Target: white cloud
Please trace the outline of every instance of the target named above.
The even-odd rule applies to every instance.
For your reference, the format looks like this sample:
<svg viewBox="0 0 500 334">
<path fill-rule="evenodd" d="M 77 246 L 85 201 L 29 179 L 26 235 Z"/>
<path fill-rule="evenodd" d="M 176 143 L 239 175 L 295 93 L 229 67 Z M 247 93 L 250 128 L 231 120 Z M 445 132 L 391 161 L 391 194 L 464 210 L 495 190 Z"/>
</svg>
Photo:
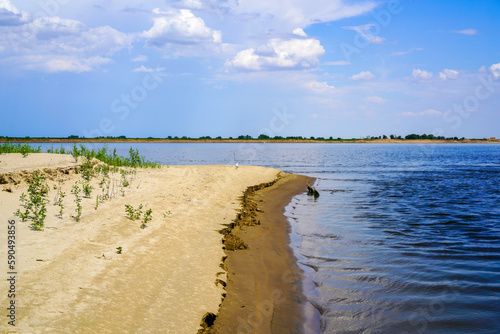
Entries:
<svg viewBox="0 0 500 334">
<path fill-rule="evenodd" d="M 328 83 L 326 82 L 310 81 L 308 81 L 303 83 L 303 87 L 312 92 L 316 94 L 324 94 L 328 95 L 336 92 L 336 88 L 333 86 L 328 85 Z"/>
<path fill-rule="evenodd" d="M 404 112 L 400 115 L 407 116 L 438 116 L 442 115 L 442 112 L 434 109 L 428 109 L 422 112 Z"/>
<path fill-rule="evenodd" d="M 365 100 L 366 102 L 378 104 L 382 104 L 387 102 L 386 100 L 380 97 L 376 96 L 368 96 Z"/>
<path fill-rule="evenodd" d="M 360 35 L 367 41 L 372 44 L 384 44 L 386 41 L 386 39 L 379 36 L 374 35 L 371 31 L 372 29 L 376 27 L 375 24 L 364 24 L 366 25 L 354 26 L 347 26 L 341 27 L 344 29 L 351 30 L 355 31 Z"/>
<path fill-rule="evenodd" d="M 166 68 L 162 67 L 152 68 L 146 67 L 143 65 L 140 66 L 140 67 L 133 70 L 133 72 L 141 72 L 150 73 L 157 72 L 161 72 L 165 71 Z"/>
<path fill-rule="evenodd" d="M 354 81 L 363 80 L 370 80 L 375 78 L 375 75 L 373 74 L 369 71 L 363 71 L 349 78 L 352 80 L 356 80 Z"/>
<path fill-rule="evenodd" d="M 417 79 L 426 80 L 430 79 L 433 77 L 433 73 L 432 72 L 428 72 L 424 70 L 418 69 L 414 69 L 412 74 L 413 78 Z"/>
<path fill-rule="evenodd" d="M 372 0 L 358 1 L 354 3 L 349 3 L 343 0 L 311 0 L 307 1 L 299 0 L 283 0 L 279 1 L 259 0 L 238 0 L 232 7 L 233 12 L 240 15 L 246 15 L 250 14 L 260 23 L 265 20 L 265 25 L 259 24 L 269 30 L 282 31 L 290 31 L 298 27 L 304 28 L 314 23 L 334 21 L 364 14 L 372 10 L 377 6 L 377 2 Z"/>
<path fill-rule="evenodd" d="M 197 0 L 183 0 L 176 2 L 175 5 L 178 8 L 188 9 L 199 10 L 204 8 L 204 4 L 201 1 Z"/>
<path fill-rule="evenodd" d="M 216 43 L 221 43 L 221 32 L 207 27 L 203 19 L 194 15 L 191 11 L 186 9 L 164 11 L 156 9 L 152 12 L 158 16 L 154 18 L 154 24 L 152 28 L 142 33 L 141 36 L 146 39 L 148 45 L 160 48 L 170 44 L 197 44 L 205 42 Z"/>
<path fill-rule="evenodd" d="M 11 25 L 3 28 L 3 32 L 0 36 L 0 48 L 7 50 L 3 62 L 27 69 L 51 72 L 60 72 L 64 71 L 80 73 L 90 71 L 110 62 L 109 56 L 129 46 L 131 42 L 131 37 L 108 26 L 102 26 L 94 28 L 88 27 L 80 21 L 65 19 L 53 15 L 53 17 L 41 17 L 15 25 Z M 4 12 L 8 10 L 12 13 L 20 13 L 6 0 L 0 0 L 0 11 Z M 22 14 L 22 17 L 28 17 L 28 14 Z"/>
<path fill-rule="evenodd" d="M 270 40 L 267 44 L 255 49 L 252 48 L 240 51 L 232 60 L 227 62 L 226 66 L 245 71 L 275 70 L 290 69 L 288 70 L 307 69 L 316 68 L 319 63 L 319 58 L 324 55 L 325 51 L 318 40 L 314 39 L 294 39 L 285 40 L 276 38 Z"/>
<path fill-rule="evenodd" d="M 439 73 L 439 76 L 441 80 L 454 80 L 458 78 L 459 76 L 459 72 L 455 70 L 448 69 L 444 69 L 443 71 Z"/>
<path fill-rule="evenodd" d="M 453 31 L 456 33 L 468 35 L 474 35 L 478 34 L 478 31 L 475 29 L 465 29 L 463 30 L 457 31 Z"/>
<path fill-rule="evenodd" d="M 492 73 L 496 80 L 500 78 L 500 63 L 497 64 L 493 64 L 490 68 L 491 73 Z"/>
<path fill-rule="evenodd" d="M 140 55 L 132 59 L 133 62 L 146 62 L 148 61 L 148 57 L 145 55 Z"/>
<path fill-rule="evenodd" d="M 328 66 L 342 66 L 351 65 L 351 63 L 347 61 L 342 60 L 340 61 L 327 62 L 323 63 L 323 65 Z"/>
<path fill-rule="evenodd" d="M 33 17 L 29 13 L 22 11 L 18 10 L 9 0 L 0 0 L 0 26 L 16 26 L 25 24 L 32 21 Z"/>
<path fill-rule="evenodd" d="M 21 60 L 22 63 L 21 67 L 30 70 L 37 70 L 50 73 L 65 72 L 72 72 L 79 73 L 92 71 L 101 66 L 112 62 L 112 60 L 108 58 L 98 57 L 92 57 L 84 59 L 81 59 L 75 56 L 35 55 L 28 55 L 16 60 L 17 61 Z"/>
<path fill-rule="evenodd" d="M 395 56 L 401 56 L 406 55 L 412 53 L 416 51 L 421 51 L 425 49 L 421 48 L 411 48 L 411 49 L 407 51 L 403 51 L 395 52 L 390 55 Z"/>
<path fill-rule="evenodd" d="M 303 37 L 307 37 L 307 35 L 304 31 L 304 30 L 300 28 L 297 28 L 293 30 L 293 34 Z"/>
</svg>

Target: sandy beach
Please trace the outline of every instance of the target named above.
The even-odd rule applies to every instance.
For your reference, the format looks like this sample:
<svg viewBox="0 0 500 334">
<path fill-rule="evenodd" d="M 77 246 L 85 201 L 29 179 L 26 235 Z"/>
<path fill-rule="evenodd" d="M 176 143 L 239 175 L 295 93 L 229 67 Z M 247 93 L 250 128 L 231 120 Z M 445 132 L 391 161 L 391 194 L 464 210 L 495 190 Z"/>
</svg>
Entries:
<svg viewBox="0 0 500 334">
<path fill-rule="evenodd" d="M 164 166 L 159 169 L 138 169 L 136 174 L 128 174 L 129 187 L 119 187 L 120 173 L 109 173 L 112 185 L 111 198 L 106 200 L 95 209 L 96 195 L 104 193 L 99 187 L 100 176 L 93 177 L 91 184 L 94 188 L 91 198 L 83 198 L 81 219 L 78 223 L 74 218 L 76 205 L 70 191 L 75 182 L 82 180 L 82 176 L 73 172 L 77 162 L 69 155 L 31 154 L 25 159 L 19 154 L 0 155 L 0 243 L 3 274 L 7 276 L 7 226 L 10 220 L 16 220 L 16 327 L 9 326 L 5 315 L 0 323 L 0 332 L 8 333 L 197 333 L 201 320 L 206 313 L 218 314 L 228 280 L 222 259 L 227 255 L 223 249 L 221 230 L 233 221 L 241 207 L 240 198 L 248 187 L 271 182 L 286 175 L 278 170 L 260 167 L 208 166 Z M 20 206 L 19 196 L 28 189 L 25 178 L 38 169 L 45 169 L 49 189 L 46 220 L 43 231 L 36 231 L 13 214 Z M 127 203 L 135 208 L 142 204 L 145 211 L 151 208 L 153 218 L 144 230 L 140 228 L 141 222 L 128 219 L 124 208 Z M 59 186 L 65 193 L 63 219 L 58 216 L 59 206 L 54 205 Z M 0 305 L 7 307 L 9 285 L 4 279 L 0 289 Z"/>
</svg>

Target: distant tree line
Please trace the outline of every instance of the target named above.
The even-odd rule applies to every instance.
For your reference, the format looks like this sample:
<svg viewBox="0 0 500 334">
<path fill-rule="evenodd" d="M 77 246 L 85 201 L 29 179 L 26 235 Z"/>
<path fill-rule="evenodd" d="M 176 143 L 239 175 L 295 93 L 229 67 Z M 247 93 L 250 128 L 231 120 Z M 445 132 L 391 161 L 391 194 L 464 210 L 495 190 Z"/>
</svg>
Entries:
<svg viewBox="0 0 500 334">
<path fill-rule="evenodd" d="M 425 134 L 421 135 L 415 134 L 410 134 L 406 136 L 405 135 L 405 139 L 410 140 L 416 140 L 420 139 L 429 140 L 465 140 L 465 138 L 463 137 L 459 139 L 458 137 L 449 137 L 447 138 L 443 136 L 435 136 L 431 134 L 429 135 Z"/>
<path fill-rule="evenodd" d="M 392 135 L 371 136 L 367 136 L 363 138 L 352 138 L 348 139 L 339 137 L 335 138 L 331 136 L 328 138 L 322 137 L 288 136 L 270 136 L 265 134 L 261 134 L 256 137 L 252 137 L 251 135 L 241 135 L 235 138 L 231 137 L 224 138 L 220 136 L 214 137 L 209 136 L 193 137 L 184 136 L 180 137 L 176 136 L 139 138 L 128 138 L 124 135 L 118 136 L 103 136 L 91 138 L 87 138 L 83 136 L 73 135 L 68 136 L 67 139 L 141 139 L 156 140 L 160 139 L 179 140 L 271 140 L 282 140 L 303 140 L 326 141 L 346 141 L 369 140 L 387 139 L 398 140 L 444 140 L 455 141 L 464 140 L 467 138 L 436 136 L 431 134 L 427 135 L 425 133 L 421 135 L 417 134 L 410 134 L 405 136 L 404 138 L 400 135 L 390 134 Z M 23 138 L 28 140 L 45 139 L 61 139 L 54 137 L 16 137 L 0 136 L 0 139 L 6 140 L 15 139 L 19 140 Z M 492 137 L 490 139 L 494 140 L 496 138 Z M 481 139 L 486 141 L 486 138 Z"/>
</svg>

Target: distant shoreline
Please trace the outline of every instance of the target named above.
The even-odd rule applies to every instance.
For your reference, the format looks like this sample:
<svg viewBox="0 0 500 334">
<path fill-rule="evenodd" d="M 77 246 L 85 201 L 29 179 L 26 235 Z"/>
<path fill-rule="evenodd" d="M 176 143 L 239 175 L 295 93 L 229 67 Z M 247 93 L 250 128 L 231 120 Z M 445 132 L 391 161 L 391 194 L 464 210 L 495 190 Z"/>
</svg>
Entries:
<svg viewBox="0 0 500 334">
<path fill-rule="evenodd" d="M 500 139 L 474 139 L 452 140 L 409 139 L 324 139 L 320 140 L 316 139 L 168 139 L 124 138 L 10 138 L 0 137 L 0 143 L 31 143 L 35 144 L 50 143 L 373 143 L 396 144 L 454 144 L 481 143 L 496 144 L 500 143 Z"/>
</svg>

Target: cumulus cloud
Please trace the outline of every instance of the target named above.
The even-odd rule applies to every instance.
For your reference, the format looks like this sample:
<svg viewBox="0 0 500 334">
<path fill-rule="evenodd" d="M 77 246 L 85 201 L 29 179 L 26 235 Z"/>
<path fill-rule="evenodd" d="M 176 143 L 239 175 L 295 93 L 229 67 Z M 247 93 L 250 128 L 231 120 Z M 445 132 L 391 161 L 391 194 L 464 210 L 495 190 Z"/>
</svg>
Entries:
<svg viewBox="0 0 500 334">
<path fill-rule="evenodd" d="M 80 21 L 65 19 L 54 16 L 52 17 L 41 17 L 5 27 L 0 37 L 0 47 L 8 51 L 3 62 L 20 66 L 26 69 L 38 70 L 50 72 L 74 72 L 79 73 L 92 70 L 111 61 L 110 56 L 131 45 L 131 37 L 108 26 L 102 26 L 94 28 L 88 27 Z M 6 11 L 26 17 L 31 15 L 21 13 L 6 0 L 0 0 L 0 11 Z"/>
<path fill-rule="evenodd" d="M 294 38 L 287 40 L 275 38 L 270 40 L 266 45 L 263 45 L 256 49 L 252 48 L 240 51 L 232 60 L 227 62 L 226 65 L 235 69 L 247 71 L 276 70 L 289 69 L 287 70 L 308 69 L 315 68 L 319 63 L 319 58 L 324 55 L 325 51 L 318 40 L 312 39 Z"/>
<path fill-rule="evenodd" d="M 439 76 L 441 80 L 454 80 L 458 78 L 459 76 L 459 72 L 455 70 L 448 69 L 444 69 L 443 71 L 439 73 Z"/>
<path fill-rule="evenodd" d="M 492 73 L 496 80 L 500 78 L 500 63 L 497 64 L 493 64 L 490 68 L 491 73 Z"/>
<path fill-rule="evenodd" d="M 412 74 L 413 78 L 421 80 L 427 80 L 432 78 L 434 73 L 419 69 L 414 69 Z"/>
<path fill-rule="evenodd" d="M 18 10 L 9 0 L 0 0 L 0 26 L 16 26 L 25 24 L 32 21 L 32 15 L 26 12 Z"/>
<path fill-rule="evenodd" d="M 293 30 L 293 34 L 303 37 L 307 37 L 307 35 L 304 31 L 304 30 L 300 28 L 297 28 Z"/>
<path fill-rule="evenodd" d="M 187 9 L 163 11 L 159 9 L 156 9 L 152 12 L 157 15 L 154 19 L 154 24 L 152 28 L 143 32 L 141 36 L 147 40 L 147 45 L 161 48 L 169 44 L 197 44 L 205 42 L 221 43 L 221 32 L 207 27 L 203 19 L 194 15 L 191 11 Z"/>
<path fill-rule="evenodd" d="M 453 31 L 456 33 L 468 35 L 474 35 L 478 34 L 478 31 L 475 29 L 465 29 L 463 30 L 457 31 Z"/>
<path fill-rule="evenodd" d="M 359 81 L 360 80 L 370 80 L 375 78 L 375 75 L 373 74 L 369 71 L 363 71 L 350 77 L 351 80 Z"/>
<path fill-rule="evenodd" d="M 428 109 L 422 112 L 403 112 L 402 115 L 405 116 L 439 116 L 443 114 L 442 112 L 434 109 Z"/>
<path fill-rule="evenodd" d="M 366 25 L 354 26 L 349 26 L 341 27 L 344 29 L 351 30 L 355 31 L 360 35 L 367 41 L 372 44 L 384 44 L 386 41 L 386 39 L 379 36 L 374 35 L 372 31 L 373 28 L 375 28 L 375 24 L 364 24 Z"/>
</svg>

